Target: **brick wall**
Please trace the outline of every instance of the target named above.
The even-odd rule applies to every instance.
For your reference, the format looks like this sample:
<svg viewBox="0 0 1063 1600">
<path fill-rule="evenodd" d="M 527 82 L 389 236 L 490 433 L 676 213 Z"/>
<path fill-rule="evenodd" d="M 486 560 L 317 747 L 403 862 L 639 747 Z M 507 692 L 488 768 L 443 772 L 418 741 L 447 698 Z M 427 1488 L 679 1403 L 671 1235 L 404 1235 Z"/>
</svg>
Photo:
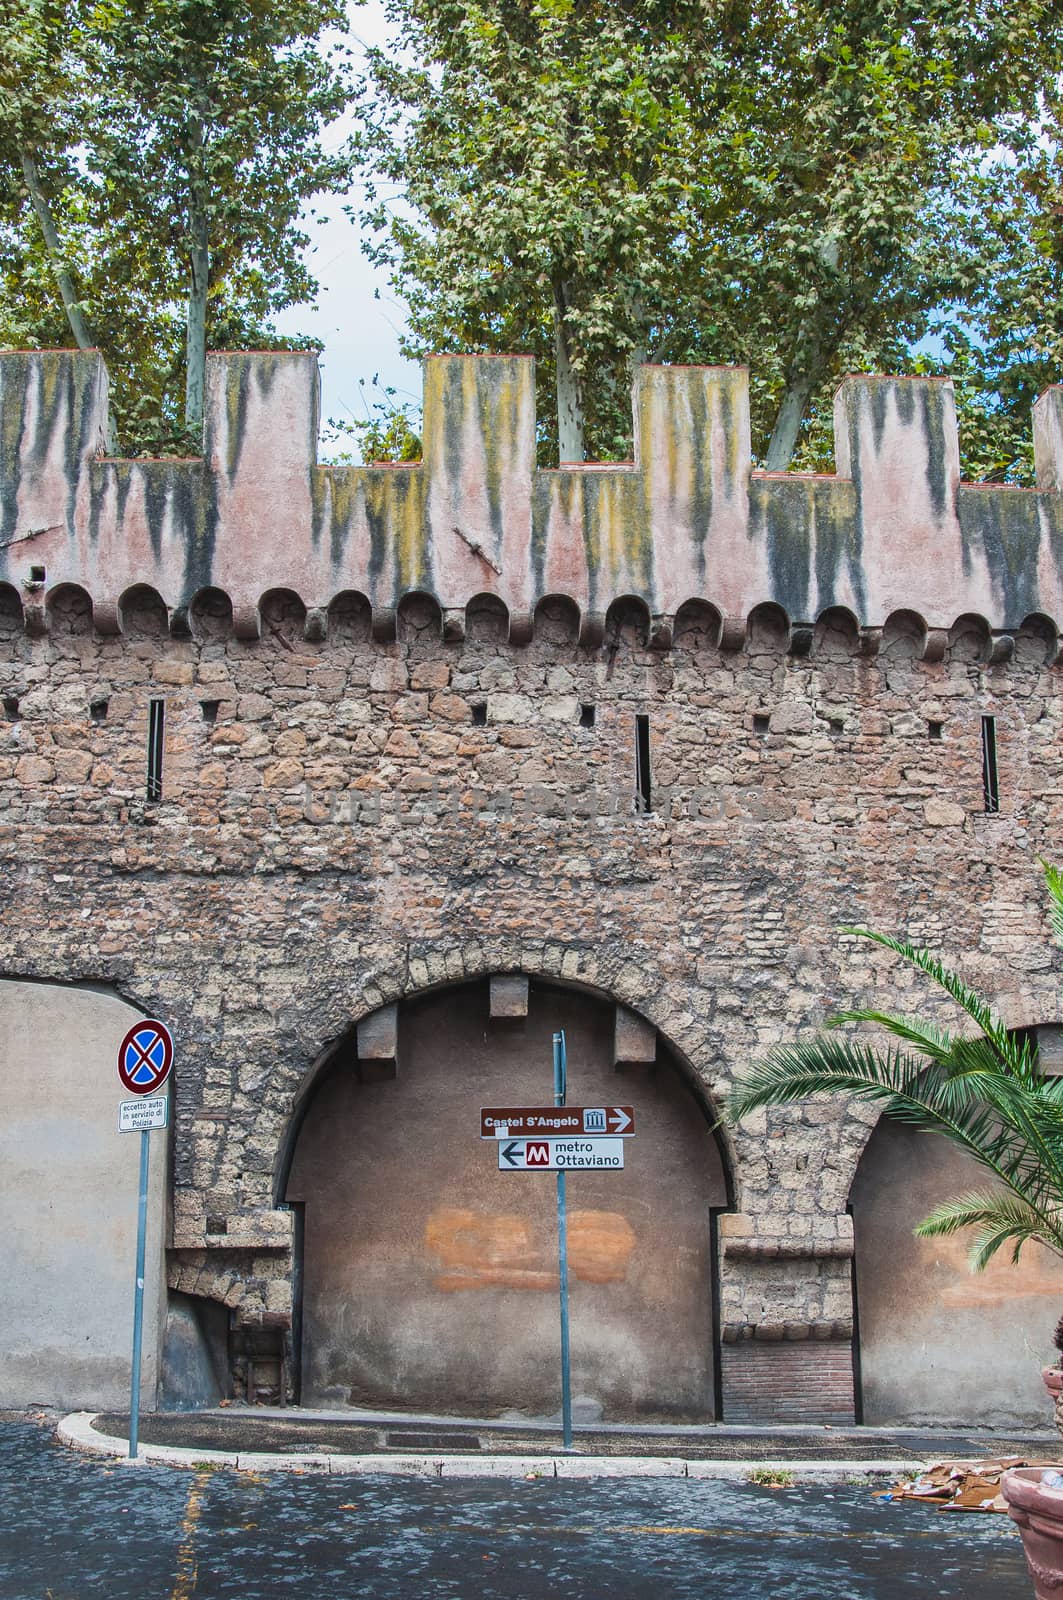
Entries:
<svg viewBox="0 0 1063 1600">
<path fill-rule="evenodd" d="M 848 1342 L 798 1343 L 748 1341 L 738 1344 L 724 1344 L 721 1354 L 721 1374 L 723 1393 L 722 1421 L 736 1425 L 789 1425 L 810 1424 L 844 1426 L 854 1423 L 854 1392 L 852 1350 Z"/>
</svg>

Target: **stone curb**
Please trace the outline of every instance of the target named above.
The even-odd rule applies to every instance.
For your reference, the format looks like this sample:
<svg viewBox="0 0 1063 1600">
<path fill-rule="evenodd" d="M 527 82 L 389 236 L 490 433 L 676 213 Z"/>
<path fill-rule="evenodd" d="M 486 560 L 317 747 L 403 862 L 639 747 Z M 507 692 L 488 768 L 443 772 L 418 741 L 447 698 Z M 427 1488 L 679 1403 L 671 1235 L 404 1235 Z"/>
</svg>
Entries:
<svg viewBox="0 0 1063 1600">
<path fill-rule="evenodd" d="M 65 1445 L 135 1467 L 146 1463 L 186 1468 L 231 1467 L 243 1471 L 278 1471 L 343 1475 L 379 1474 L 428 1478 L 675 1478 L 745 1481 L 755 1472 L 787 1473 L 791 1478 L 823 1483 L 884 1474 L 908 1477 L 928 1464 L 913 1458 L 862 1460 L 791 1460 L 711 1461 L 639 1456 L 588 1456 L 455 1455 L 311 1454 L 193 1449 L 141 1443 L 136 1461 L 128 1459 L 128 1440 L 102 1434 L 92 1428 L 94 1413 L 78 1412 L 61 1419 L 54 1436 Z"/>
</svg>

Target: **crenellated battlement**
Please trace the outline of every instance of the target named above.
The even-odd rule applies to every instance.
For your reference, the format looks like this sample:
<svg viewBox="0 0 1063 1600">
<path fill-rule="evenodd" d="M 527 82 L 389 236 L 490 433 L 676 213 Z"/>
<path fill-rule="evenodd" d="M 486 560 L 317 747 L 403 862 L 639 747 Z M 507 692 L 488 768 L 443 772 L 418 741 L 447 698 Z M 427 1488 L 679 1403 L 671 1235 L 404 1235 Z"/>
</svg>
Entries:
<svg viewBox="0 0 1063 1600">
<path fill-rule="evenodd" d="M 1063 610 L 1063 389 L 1052 388 L 1036 403 L 1033 422 L 1039 490 L 962 484 L 953 389 L 945 380 L 855 377 L 844 380 L 835 402 L 836 475 L 768 474 L 751 470 L 747 372 L 741 368 L 642 367 L 634 384 L 635 462 L 536 469 L 533 362 L 523 357 L 432 357 L 425 364 L 423 462 L 353 468 L 317 465 L 318 369 L 314 353 L 286 352 L 210 356 L 202 459 L 107 459 L 107 373 L 99 354 L 64 351 L 0 355 L 0 572 L 7 609 L 20 605 L 29 632 L 47 631 L 50 600 L 61 586 L 76 585 L 90 595 L 96 628 L 107 634 L 123 630 L 123 598 L 147 586 L 162 598 L 175 633 L 194 629 L 200 613 L 230 606 L 237 637 L 260 637 L 263 597 L 281 591 L 299 598 L 309 638 L 326 636 L 334 616 L 365 610 L 376 638 L 394 637 L 397 613 L 408 595 L 429 595 L 439 607 L 445 637 L 463 637 L 468 609 L 495 609 L 516 644 L 530 638 L 537 605 L 561 596 L 578 610 L 580 640 L 598 644 L 619 604 L 641 614 L 652 643 L 668 647 L 678 618 L 697 606 L 715 643 L 738 648 L 758 607 L 778 607 L 798 642 L 829 612 L 873 654 L 881 629 L 906 612 L 932 656 L 957 618 L 976 618 L 998 659 L 1025 623 L 1056 649 Z"/>
</svg>

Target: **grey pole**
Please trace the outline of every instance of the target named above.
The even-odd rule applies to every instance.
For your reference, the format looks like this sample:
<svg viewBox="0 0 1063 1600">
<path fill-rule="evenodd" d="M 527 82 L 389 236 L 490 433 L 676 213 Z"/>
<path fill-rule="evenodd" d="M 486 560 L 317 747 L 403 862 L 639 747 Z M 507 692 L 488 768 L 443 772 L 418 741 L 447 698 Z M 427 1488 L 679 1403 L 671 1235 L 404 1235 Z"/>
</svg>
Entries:
<svg viewBox="0 0 1063 1600">
<path fill-rule="evenodd" d="M 145 1276 L 146 1234 L 150 1131 L 145 1127 L 141 1132 L 136 1263 L 131 1384 L 129 1459 L 136 1459 L 138 1452 L 141 1359 L 143 1328 L 143 1307 Z"/>
</svg>

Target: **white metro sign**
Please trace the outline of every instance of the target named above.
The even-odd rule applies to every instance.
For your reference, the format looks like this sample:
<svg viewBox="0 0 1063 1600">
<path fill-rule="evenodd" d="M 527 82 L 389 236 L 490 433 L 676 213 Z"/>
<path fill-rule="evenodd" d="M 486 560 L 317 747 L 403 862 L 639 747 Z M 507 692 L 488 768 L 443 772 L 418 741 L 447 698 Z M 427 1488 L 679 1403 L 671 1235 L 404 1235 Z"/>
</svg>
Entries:
<svg viewBox="0 0 1063 1600">
<path fill-rule="evenodd" d="M 500 1171 L 597 1170 L 620 1169 L 624 1167 L 624 1140 L 620 1137 L 588 1138 L 514 1139 L 498 1142 L 498 1166 Z"/>
</svg>

